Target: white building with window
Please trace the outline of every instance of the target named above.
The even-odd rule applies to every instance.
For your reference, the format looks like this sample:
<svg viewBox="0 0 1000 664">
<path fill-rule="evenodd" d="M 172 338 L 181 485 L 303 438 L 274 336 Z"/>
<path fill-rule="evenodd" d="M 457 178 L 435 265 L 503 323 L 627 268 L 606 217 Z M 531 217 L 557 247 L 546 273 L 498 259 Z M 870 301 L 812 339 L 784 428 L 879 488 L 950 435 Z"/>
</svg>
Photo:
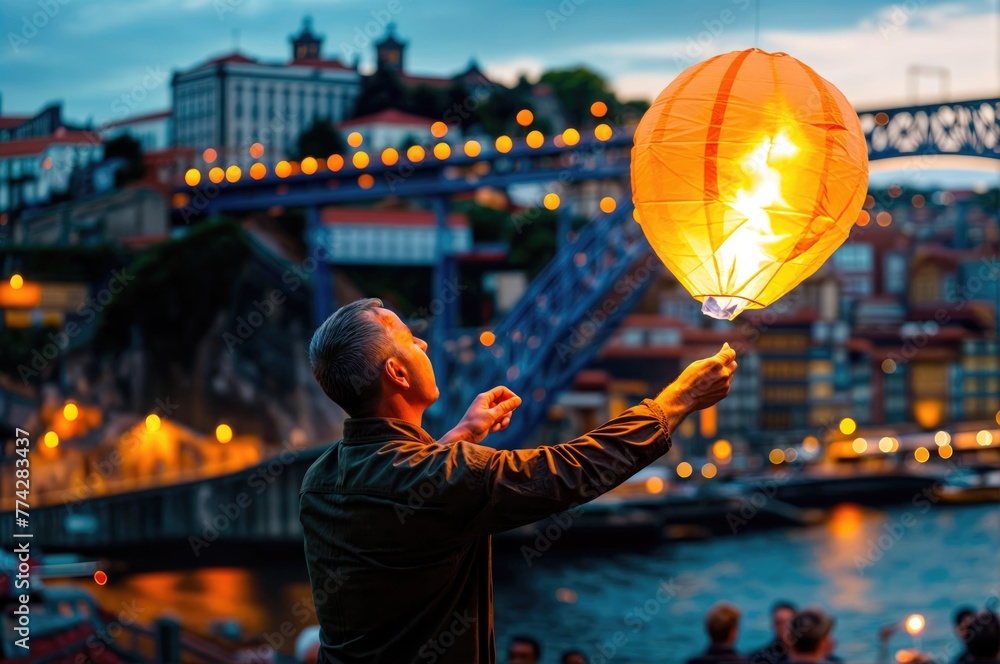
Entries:
<svg viewBox="0 0 1000 664">
<path fill-rule="evenodd" d="M 289 156 L 294 150 L 298 136 L 320 118 L 336 124 L 350 116 L 360 88 L 361 77 L 356 68 L 333 59 L 324 59 L 320 54 L 322 38 L 312 34 L 310 20 L 306 19 L 301 33 L 291 38 L 293 59 L 286 63 L 266 63 L 236 52 L 210 60 L 189 70 L 175 72 L 172 82 L 173 144 L 193 148 L 199 153 L 208 148 L 214 148 L 223 162 L 247 165 L 251 161 L 248 148 L 257 141 L 265 147 L 264 159 L 270 163 Z"/>
</svg>

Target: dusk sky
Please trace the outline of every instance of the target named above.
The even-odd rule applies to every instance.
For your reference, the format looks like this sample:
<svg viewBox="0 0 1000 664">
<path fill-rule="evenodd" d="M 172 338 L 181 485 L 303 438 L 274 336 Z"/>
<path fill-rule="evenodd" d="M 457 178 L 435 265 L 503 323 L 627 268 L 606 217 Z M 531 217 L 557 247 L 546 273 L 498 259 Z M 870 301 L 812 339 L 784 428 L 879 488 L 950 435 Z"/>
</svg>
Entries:
<svg viewBox="0 0 1000 664">
<path fill-rule="evenodd" d="M 0 52 L 0 90 L 3 114 L 33 114 L 50 101 L 63 100 L 65 117 L 74 122 L 111 120 L 114 101 L 125 95 L 134 115 L 168 108 L 170 73 L 233 50 L 237 30 L 240 52 L 266 60 L 285 61 L 289 54 L 288 37 L 299 30 L 304 16 L 311 15 L 315 31 L 325 36 L 324 55 L 348 60 L 359 51 L 363 68 L 370 68 L 374 57 L 364 30 L 381 33 L 390 16 L 400 36 L 409 41 L 406 68 L 415 73 L 450 74 L 460 70 L 473 56 L 489 74 L 507 83 L 523 72 L 533 77 L 545 69 L 583 64 L 604 74 L 623 97 L 652 99 L 682 68 L 715 54 L 754 45 L 754 0 L 699 0 L 695 2 L 652 0 L 506 0 L 502 2 L 437 2 L 429 0 L 330 1 L 282 0 L 35 0 L 4 2 L 0 8 L 4 39 Z M 965 99 L 1000 95 L 1000 0 L 906 0 L 901 2 L 760 0 L 760 48 L 794 54 L 836 85 L 859 107 L 908 104 L 906 73 L 909 64 L 942 66 L 950 69 L 952 97 Z M 920 79 L 920 101 L 936 101 L 940 91 L 939 79 L 929 76 Z"/>
</svg>

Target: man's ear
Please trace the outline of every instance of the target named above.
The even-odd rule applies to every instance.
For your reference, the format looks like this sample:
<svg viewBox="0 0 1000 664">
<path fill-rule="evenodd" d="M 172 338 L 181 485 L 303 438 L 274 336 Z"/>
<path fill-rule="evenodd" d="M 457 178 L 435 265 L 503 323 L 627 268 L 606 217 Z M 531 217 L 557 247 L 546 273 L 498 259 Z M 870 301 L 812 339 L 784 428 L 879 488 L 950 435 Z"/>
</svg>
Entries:
<svg viewBox="0 0 1000 664">
<path fill-rule="evenodd" d="M 384 367 L 384 377 L 392 385 L 396 386 L 397 389 L 404 390 L 410 388 L 410 383 L 407 369 L 399 359 L 391 356 L 385 363 Z"/>
</svg>

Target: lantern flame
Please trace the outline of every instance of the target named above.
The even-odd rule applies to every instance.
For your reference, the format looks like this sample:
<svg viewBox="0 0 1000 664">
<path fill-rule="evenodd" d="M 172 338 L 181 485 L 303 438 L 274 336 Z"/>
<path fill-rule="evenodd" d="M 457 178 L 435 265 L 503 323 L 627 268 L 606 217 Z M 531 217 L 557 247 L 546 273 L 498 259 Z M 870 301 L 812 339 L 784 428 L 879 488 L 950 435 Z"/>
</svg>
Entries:
<svg viewBox="0 0 1000 664">
<path fill-rule="evenodd" d="M 771 249 L 772 245 L 779 245 L 789 236 L 775 234 L 769 212 L 774 207 L 790 208 L 782 195 L 782 172 L 772 163 L 778 160 L 788 160 L 800 151 L 789 137 L 786 129 L 782 129 L 776 136 L 764 138 L 759 145 L 742 160 L 741 165 L 750 186 L 738 189 L 735 200 L 728 204 L 736 213 L 737 227 L 720 246 L 716 254 L 720 267 L 728 270 L 729 287 L 741 286 L 755 278 L 766 266 L 779 260 Z M 702 312 L 717 318 L 730 319 L 740 313 L 750 302 L 738 298 L 710 297 L 705 300 Z"/>
</svg>

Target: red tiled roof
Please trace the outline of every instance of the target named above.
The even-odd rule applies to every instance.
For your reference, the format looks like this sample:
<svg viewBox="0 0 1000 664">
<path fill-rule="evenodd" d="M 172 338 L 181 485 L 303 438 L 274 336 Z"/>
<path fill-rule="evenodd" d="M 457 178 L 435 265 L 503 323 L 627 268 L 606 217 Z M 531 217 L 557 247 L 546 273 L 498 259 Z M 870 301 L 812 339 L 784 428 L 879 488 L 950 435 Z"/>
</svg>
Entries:
<svg viewBox="0 0 1000 664">
<path fill-rule="evenodd" d="M 170 117 L 173 114 L 171 110 L 161 111 L 133 117 L 127 117 L 123 119 L 107 123 L 101 126 L 105 129 L 131 125 L 149 121 L 153 121 Z"/>
<path fill-rule="evenodd" d="M 233 52 L 228 54 L 209 60 L 198 66 L 198 68 L 201 68 L 217 64 L 234 63 L 251 64 L 255 64 L 257 60 L 241 54 L 237 52 Z"/>
<path fill-rule="evenodd" d="M 31 116 L 0 116 L 0 129 L 15 127 L 31 119 Z"/>
<path fill-rule="evenodd" d="M 329 207 L 322 210 L 321 217 L 322 223 L 329 224 L 364 224 L 394 226 L 434 226 L 436 222 L 434 214 L 430 211 L 420 210 L 397 210 L 362 208 Z M 448 217 L 448 225 L 454 227 L 464 227 L 468 225 L 467 217 L 459 213 L 451 213 Z"/>
<path fill-rule="evenodd" d="M 426 126 L 429 129 L 434 120 L 429 118 L 412 114 L 396 109 L 387 109 L 368 115 L 355 118 L 340 123 L 339 127 L 344 128 L 374 124 L 420 125 Z"/>
<path fill-rule="evenodd" d="M 332 69 L 339 70 L 352 71 L 354 69 L 337 60 L 320 59 L 310 58 L 302 58 L 291 61 L 290 66 L 301 66 L 322 69 Z"/>
<path fill-rule="evenodd" d="M 41 154 L 49 145 L 64 144 L 86 144 L 97 145 L 101 142 L 95 133 L 80 131 L 57 131 L 57 133 L 50 136 L 21 139 L 5 142 L 0 142 L 0 157 L 9 157 Z"/>
</svg>

